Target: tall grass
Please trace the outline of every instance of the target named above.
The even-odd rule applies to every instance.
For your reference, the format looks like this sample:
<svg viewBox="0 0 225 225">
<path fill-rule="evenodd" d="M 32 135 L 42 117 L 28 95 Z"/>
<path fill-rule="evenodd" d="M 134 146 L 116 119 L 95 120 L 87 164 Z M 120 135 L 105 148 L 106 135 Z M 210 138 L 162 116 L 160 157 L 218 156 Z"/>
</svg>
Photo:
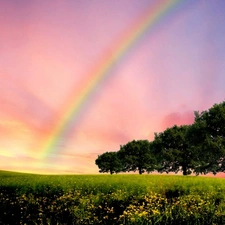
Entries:
<svg viewBox="0 0 225 225">
<path fill-rule="evenodd" d="M 85 175 L 38 175 L 7 172 L 0 172 L 0 224 L 225 224 L 225 180 L 217 178 L 184 176 L 162 175 Z"/>
</svg>

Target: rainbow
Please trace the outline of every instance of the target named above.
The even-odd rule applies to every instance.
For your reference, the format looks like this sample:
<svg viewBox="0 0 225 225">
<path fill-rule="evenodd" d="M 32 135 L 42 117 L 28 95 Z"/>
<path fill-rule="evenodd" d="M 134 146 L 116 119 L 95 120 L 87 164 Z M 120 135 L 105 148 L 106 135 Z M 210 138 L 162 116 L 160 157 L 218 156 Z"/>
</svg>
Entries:
<svg viewBox="0 0 225 225">
<path fill-rule="evenodd" d="M 56 123 L 53 125 L 51 130 L 44 141 L 44 146 L 41 147 L 41 152 L 40 154 L 41 158 L 46 158 L 50 154 L 55 152 L 59 143 L 66 135 L 71 125 L 76 119 L 81 112 L 83 107 L 94 93 L 98 86 L 105 80 L 110 76 L 110 72 L 113 68 L 116 63 L 122 59 L 125 55 L 143 36 L 147 32 L 152 29 L 160 22 L 168 16 L 173 13 L 173 10 L 180 6 L 185 0 L 157 0 L 155 5 L 152 6 L 131 26 L 113 46 L 114 51 L 106 54 L 93 69 L 89 73 L 84 81 L 80 86 L 80 90 L 75 93 L 71 93 L 69 97 L 62 108 L 63 110 L 60 115 Z"/>
</svg>

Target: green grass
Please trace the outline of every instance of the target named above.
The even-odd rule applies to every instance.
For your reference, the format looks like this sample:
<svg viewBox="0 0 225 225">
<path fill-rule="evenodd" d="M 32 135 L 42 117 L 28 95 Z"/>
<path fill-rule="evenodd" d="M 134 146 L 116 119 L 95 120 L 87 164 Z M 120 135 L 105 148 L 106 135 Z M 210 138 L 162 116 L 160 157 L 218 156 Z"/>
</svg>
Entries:
<svg viewBox="0 0 225 225">
<path fill-rule="evenodd" d="M 220 178 L 198 177 L 193 176 L 153 175 L 138 175 L 134 174 L 116 175 L 38 175 L 0 171 L 0 224 L 190 224 L 225 224 L 225 180 Z"/>
</svg>

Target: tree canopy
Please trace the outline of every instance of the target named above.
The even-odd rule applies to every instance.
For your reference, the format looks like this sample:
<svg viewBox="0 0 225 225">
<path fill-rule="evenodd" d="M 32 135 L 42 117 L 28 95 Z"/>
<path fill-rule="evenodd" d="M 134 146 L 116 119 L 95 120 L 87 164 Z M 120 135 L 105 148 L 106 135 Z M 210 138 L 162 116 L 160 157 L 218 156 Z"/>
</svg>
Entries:
<svg viewBox="0 0 225 225">
<path fill-rule="evenodd" d="M 119 150 L 116 152 L 106 152 L 96 158 L 96 163 L 100 169 L 100 172 L 108 172 L 113 173 L 131 171 L 138 171 L 140 175 L 145 172 L 150 172 L 155 171 L 168 173 L 173 172 L 177 173 L 181 171 L 185 175 L 193 173 L 198 174 L 202 173 L 206 174 L 210 172 L 214 174 L 221 172 L 225 172 L 225 101 L 219 104 L 215 104 L 208 110 L 200 112 L 196 111 L 194 113 L 195 119 L 193 124 L 179 126 L 175 125 L 162 132 L 156 133 L 153 141 L 149 142 L 148 140 L 134 140 L 124 145 L 121 145 Z"/>
<path fill-rule="evenodd" d="M 186 175 L 191 173 L 191 169 L 193 169 L 194 160 L 193 153 L 189 147 L 187 137 L 187 133 L 189 126 L 185 125 L 186 126 L 179 126 L 179 127 L 175 125 L 171 128 L 167 128 L 164 132 L 159 133 L 155 133 L 155 138 L 153 142 L 152 143 L 152 150 L 154 154 L 158 159 L 159 164 L 158 169 L 158 171 L 163 172 L 174 172 L 176 173 L 183 170 L 183 174 Z"/>
<path fill-rule="evenodd" d="M 204 111 L 200 113 L 195 111 L 195 121 L 192 127 L 192 136 L 190 140 L 198 153 L 201 157 L 200 161 L 202 162 L 199 167 L 197 172 L 205 173 L 211 172 L 215 174 L 218 172 L 225 172 L 225 102 L 219 104 L 215 104 L 208 110 Z"/>
<path fill-rule="evenodd" d="M 140 175 L 141 174 L 146 171 L 150 172 L 154 170 L 154 158 L 151 153 L 150 148 L 150 144 L 148 140 L 134 140 L 131 142 L 129 142 L 125 145 L 121 146 L 119 151 L 118 154 L 120 160 L 121 160 L 123 167 L 123 171 L 138 171 Z"/>
<path fill-rule="evenodd" d="M 98 166 L 100 170 L 98 171 L 101 173 L 110 172 L 110 174 L 117 173 L 121 171 L 122 165 L 120 160 L 119 160 L 116 152 L 107 152 L 100 155 L 99 155 L 95 162 Z"/>
</svg>

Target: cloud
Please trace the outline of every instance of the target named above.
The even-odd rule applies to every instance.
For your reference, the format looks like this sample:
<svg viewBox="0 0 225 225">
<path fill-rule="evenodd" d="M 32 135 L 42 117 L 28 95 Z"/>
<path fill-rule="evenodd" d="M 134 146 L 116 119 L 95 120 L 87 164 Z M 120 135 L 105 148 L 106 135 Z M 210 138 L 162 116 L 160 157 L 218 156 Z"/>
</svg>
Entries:
<svg viewBox="0 0 225 225">
<path fill-rule="evenodd" d="M 172 112 L 166 115 L 162 120 L 162 128 L 165 129 L 173 126 L 176 125 L 180 126 L 181 125 L 185 125 L 192 124 L 194 121 L 194 113 L 191 111 L 186 111 L 184 112 Z"/>
</svg>

